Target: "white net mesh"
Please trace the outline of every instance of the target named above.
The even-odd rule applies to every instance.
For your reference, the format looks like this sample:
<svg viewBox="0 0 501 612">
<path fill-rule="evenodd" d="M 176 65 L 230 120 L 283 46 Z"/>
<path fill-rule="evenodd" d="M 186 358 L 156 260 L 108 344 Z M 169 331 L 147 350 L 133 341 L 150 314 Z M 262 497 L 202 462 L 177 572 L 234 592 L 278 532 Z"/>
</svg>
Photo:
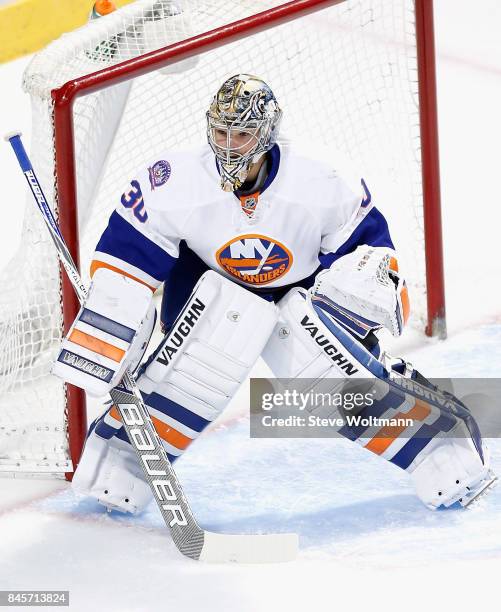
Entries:
<svg viewBox="0 0 501 612">
<path fill-rule="evenodd" d="M 167 74 L 158 71 L 77 99 L 74 114 L 81 267 L 85 279 L 90 256 L 121 191 L 137 168 L 159 151 L 205 142 L 205 112 L 213 94 L 225 79 L 239 71 L 258 75 L 270 84 L 284 112 L 283 130 L 299 149 L 317 143 L 335 156 L 334 150 L 341 150 L 363 172 L 377 206 L 386 214 L 409 281 L 416 322 L 424 316 L 424 259 L 416 53 L 413 0 L 349 0 L 339 5 L 214 50 L 169 68 Z M 0 343 L 0 469 L 67 471 L 65 399 L 64 387 L 48 375 L 48 368 L 61 336 L 60 278 L 57 260 L 42 223 L 30 202 L 20 251 L 0 279 Z M 49 201 L 54 201 L 54 180 L 51 90 L 70 80 L 277 5 L 282 2 L 247 0 L 189 0 L 182 2 L 140 0 L 59 39 L 34 58 L 25 75 L 25 87 L 33 99 L 32 158 Z"/>
</svg>

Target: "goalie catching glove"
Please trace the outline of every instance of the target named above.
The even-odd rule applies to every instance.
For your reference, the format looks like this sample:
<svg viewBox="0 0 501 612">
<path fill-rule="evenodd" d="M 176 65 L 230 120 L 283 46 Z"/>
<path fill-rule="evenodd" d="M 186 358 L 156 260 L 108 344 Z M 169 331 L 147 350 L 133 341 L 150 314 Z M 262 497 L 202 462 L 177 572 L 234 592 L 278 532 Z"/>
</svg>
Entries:
<svg viewBox="0 0 501 612">
<path fill-rule="evenodd" d="M 61 349 L 52 369 L 52 373 L 67 382 L 82 388 L 92 395 L 99 396 L 104 395 L 118 383 L 127 368 L 133 369 L 142 357 L 155 323 L 155 310 L 152 300 L 152 291 L 142 283 L 105 268 L 99 268 L 95 273 L 87 298 L 65 339 L 62 343 Z"/>
<path fill-rule="evenodd" d="M 409 317 L 409 302 L 407 288 L 403 279 L 398 270 L 398 266 L 394 251 L 386 247 L 375 247 L 364 245 L 358 247 L 355 251 L 336 260 L 329 269 L 318 274 L 312 292 L 316 298 L 325 301 L 329 306 L 332 314 L 343 326 L 363 339 L 374 328 L 386 327 L 394 336 L 400 336 Z"/>
</svg>

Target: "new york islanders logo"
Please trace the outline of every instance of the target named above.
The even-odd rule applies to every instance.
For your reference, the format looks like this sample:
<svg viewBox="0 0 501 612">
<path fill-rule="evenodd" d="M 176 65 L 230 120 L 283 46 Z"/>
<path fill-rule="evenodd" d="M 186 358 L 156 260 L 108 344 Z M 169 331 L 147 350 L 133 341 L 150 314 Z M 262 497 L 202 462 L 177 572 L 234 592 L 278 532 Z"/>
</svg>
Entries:
<svg viewBox="0 0 501 612">
<path fill-rule="evenodd" d="M 228 273 L 240 281 L 257 286 L 268 284 L 284 276 L 289 270 L 293 261 L 292 253 L 282 244 L 265 236 L 254 234 L 248 234 L 241 236 L 237 236 L 220 248 L 216 254 L 216 259 L 219 265 Z"/>
</svg>

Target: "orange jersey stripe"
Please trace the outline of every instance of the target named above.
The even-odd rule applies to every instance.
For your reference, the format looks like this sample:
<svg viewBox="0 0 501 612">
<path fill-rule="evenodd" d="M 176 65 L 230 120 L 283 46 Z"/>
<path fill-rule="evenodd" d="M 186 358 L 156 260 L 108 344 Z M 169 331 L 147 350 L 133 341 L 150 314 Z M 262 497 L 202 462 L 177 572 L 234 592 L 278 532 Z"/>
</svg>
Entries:
<svg viewBox="0 0 501 612">
<path fill-rule="evenodd" d="M 97 260 L 93 260 L 91 263 L 90 272 L 91 279 L 98 268 L 106 268 L 118 273 L 119 274 L 130 278 L 146 286 L 154 293 L 157 289 L 144 281 L 123 270 L 120 269 L 108 263 Z"/>
<path fill-rule="evenodd" d="M 376 434 L 373 439 L 366 444 L 365 447 L 376 454 L 380 455 L 405 431 L 406 427 L 404 426 L 388 426 L 380 429 Z M 416 400 L 415 405 L 406 413 L 399 413 L 392 418 L 407 418 L 422 421 L 430 414 L 431 410 L 428 404 L 420 400 Z"/>
<path fill-rule="evenodd" d="M 69 340 L 74 343 L 89 349 L 118 363 L 121 361 L 125 353 L 125 351 L 93 336 L 74 328 L 69 337 Z"/>
<path fill-rule="evenodd" d="M 161 438 L 179 450 L 185 450 L 192 441 L 192 439 L 155 417 L 150 415 L 153 423 L 157 432 Z M 110 412 L 110 415 L 117 420 L 122 420 L 116 406 L 113 406 Z"/>
</svg>

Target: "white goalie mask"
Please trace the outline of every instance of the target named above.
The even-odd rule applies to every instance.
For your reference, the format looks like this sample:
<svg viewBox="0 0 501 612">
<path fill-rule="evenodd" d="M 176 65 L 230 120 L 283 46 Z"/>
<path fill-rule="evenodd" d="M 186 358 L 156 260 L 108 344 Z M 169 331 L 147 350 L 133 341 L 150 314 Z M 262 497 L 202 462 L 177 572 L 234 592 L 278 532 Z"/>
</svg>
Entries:
<svg viewBox="0 0 501 612">
<path fill-rule="evenodd" d="M 271 88 L 262 80 L 254 76 L 246 74 L 238 74 L 225 81 L 216 94 L 207 113 L 207 133 L 208 141 L 217 159 L 221 176 L 221 188 L 226 191 L 233 191 L 239 188 L 246 179 L 251 165 L 256 162 L 275 144 L 282 114 Z"/>
</svg>

